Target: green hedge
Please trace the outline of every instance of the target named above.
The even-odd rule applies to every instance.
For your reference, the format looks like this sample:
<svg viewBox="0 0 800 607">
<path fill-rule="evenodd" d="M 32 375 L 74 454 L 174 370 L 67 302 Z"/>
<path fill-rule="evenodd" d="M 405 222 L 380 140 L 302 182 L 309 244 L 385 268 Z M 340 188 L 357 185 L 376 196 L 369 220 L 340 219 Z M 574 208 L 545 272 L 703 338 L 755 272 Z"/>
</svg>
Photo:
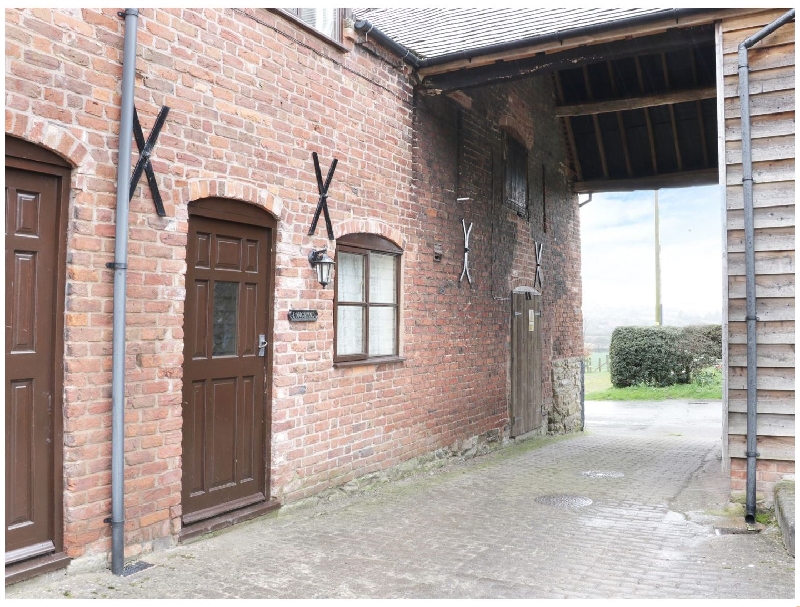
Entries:
<svg viewBox="0 0 800 607">
<path fill-rule="evenodd" d="M 641 384 L 660 386 L 690 383 L 693 374 L 701 369 L 717 363 L 721 357 L 721 325 L 716 325 L 682 327 L 618 327 L 613 331 L 609 350 L 611 383 L 618 388 Z"/>
</svg>

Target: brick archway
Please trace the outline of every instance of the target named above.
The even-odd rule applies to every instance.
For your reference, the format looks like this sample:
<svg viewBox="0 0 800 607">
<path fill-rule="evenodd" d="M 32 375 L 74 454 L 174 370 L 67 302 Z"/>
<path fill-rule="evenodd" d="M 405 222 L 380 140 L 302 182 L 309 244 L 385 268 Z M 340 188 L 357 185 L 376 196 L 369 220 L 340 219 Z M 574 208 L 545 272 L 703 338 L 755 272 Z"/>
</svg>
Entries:
<svg viewBox="0 0 800 607">
<path fill-rule="evenodd" d="M 188 204 L 194 201 L 211 197 L 217 197 L 242 201 L 264 209 L 279 221 L 282 219 L 283 207 L 282 200 L 263 188 L 251 183 L 232 180 L 202 179 L 195 179 L 189 181 L 180 198 Z"/>
<path fill-rule="evenodd" d="M 400 231 L 380 221 L 372 219 L 348 219 L 336 225 L 336 231 L 339 236 L 354 233 L 367 233 L 380 235 L 389 240 L 404 250 L 407 248 L 405 239 Z"/>
<path fill-rule="evenodd" d="M 87 157 L 89 151 L 86 145 L 77 138 L 67 129 L 49 122 L 44 119 L 15 114 L 8 129 L 7 123 L 7 134 L 41 146 L 46 149 L 59 155 L 71 164 L 73 168 L 78 168 Z"/>
</svg>

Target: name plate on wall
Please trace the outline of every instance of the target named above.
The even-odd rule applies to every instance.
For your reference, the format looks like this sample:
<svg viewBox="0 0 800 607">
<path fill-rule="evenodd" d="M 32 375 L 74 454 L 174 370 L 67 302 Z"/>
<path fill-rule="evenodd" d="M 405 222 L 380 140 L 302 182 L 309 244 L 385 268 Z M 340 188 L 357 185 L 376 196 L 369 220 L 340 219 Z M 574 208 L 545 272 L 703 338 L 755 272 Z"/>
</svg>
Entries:
<svg viewBox="0 0 800 607">
<path fill-rule="evenodd" d="M 294 322 L 313 322 L 318 320 L 318 310 L 297 310 L 290 310 L 288 313 L 288 317 L 289 321 Z"/>
</svg>

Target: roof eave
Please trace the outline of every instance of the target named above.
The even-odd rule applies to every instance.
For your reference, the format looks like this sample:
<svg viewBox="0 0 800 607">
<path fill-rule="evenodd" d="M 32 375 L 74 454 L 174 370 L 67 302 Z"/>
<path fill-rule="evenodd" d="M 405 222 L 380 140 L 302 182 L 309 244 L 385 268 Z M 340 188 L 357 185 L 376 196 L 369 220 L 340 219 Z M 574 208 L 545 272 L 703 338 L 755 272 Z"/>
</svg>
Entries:
<svg viewBox="0 0 800 607">
<path fill-rule="evenodd" d="M 412 51 L 394 40 L 367 20 L 360 20 L 354 24 L 355 29 L 372 36 L 381 44 L 391 50 L 416 69 L 421 69 L 457 61 L 468 61 L 481 56 L 501 53 L 515 50 L 529 46 L 565 41 L 577 37 L 602 34 L 624 27 L 647 25 L 668 19 L 679 19 L 716 10 L 707 8 L 695 8 L 691 9 L 673 9 L 583 27 L 501 43 L 421 59 Z"/>
</svg>

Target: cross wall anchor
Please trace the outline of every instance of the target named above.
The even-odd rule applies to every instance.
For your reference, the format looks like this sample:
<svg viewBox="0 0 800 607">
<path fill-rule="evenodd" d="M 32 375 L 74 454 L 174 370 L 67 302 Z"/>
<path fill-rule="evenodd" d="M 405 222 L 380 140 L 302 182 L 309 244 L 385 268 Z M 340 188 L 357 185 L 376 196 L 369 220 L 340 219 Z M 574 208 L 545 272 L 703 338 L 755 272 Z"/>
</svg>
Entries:
<svg viewBox="0 0 800 607">
<path fill-rule="evenodd" d="M 319 194 L 319 201 L 308 232 L 309 237 L 314 235 L 319 217 L 321 212 L 324 212 L 324 216 L 327 232 L 328 240 L 335 240 L 327 203 L 328 191 L 338 160 L 334 157 L 324 184 L 323 184 L 320 166 L 318 156 L 316 152 L 312 152 L 313 159 Z"/>
<path fill-rule="evenodd" d="M 134 105 L 133 120 L 133 133 L 139 150 L 140 156 L 133 173 L 130 184 L 129 200 L 132 199 L 142 173 L 144 171 L 152 194 L 157 214 L 161 217 L 165 217 L 166 213 L 150 160 L 151 155 L 170 108 L 166 106 L 162 106 L 147 141 L 145 141 L 137 110 Z"/>
<path fill-rule="evenodd" d="M 468 256 L 469 250 L 469 240 L 473 224 L 471 221 L 468 228 L 463 217 L 461 221 L 464 232 L 464 238 L 465 242 L 464 249 L 464 266 L 461 275 L 459 279 L 459 283 L 463 281 L 464 276 L 466 276 L 470 285 L 472 284 L 472 281 L 469 269 L 469 260 Z"/>
<path fill-rule="evenodd" d="M 536 258 L 535 267 L 534 288 L 538 284 L 540 291 L 542 287 L 542 271 L 541 266 L 543 247 L 543 243 L 538 243 L 534 242 L 534 247 Z"/>
</svg>

